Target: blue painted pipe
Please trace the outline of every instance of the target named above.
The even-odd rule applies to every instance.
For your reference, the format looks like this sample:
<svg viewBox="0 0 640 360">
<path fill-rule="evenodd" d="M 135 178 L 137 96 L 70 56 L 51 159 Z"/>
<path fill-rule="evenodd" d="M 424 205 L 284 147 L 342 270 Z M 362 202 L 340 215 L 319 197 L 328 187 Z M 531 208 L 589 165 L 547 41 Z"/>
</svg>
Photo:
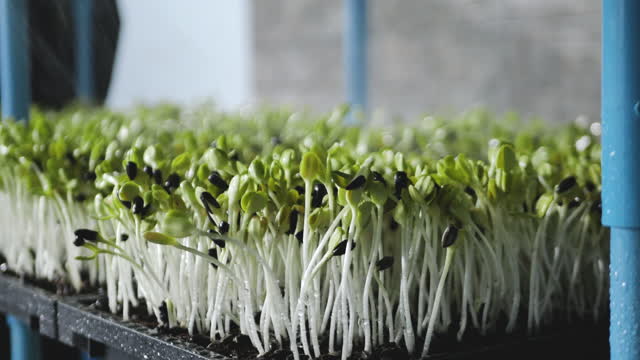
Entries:
<svg viewBox="0 0 640 360">
<path fill-rule="evenodd" d="M 22 321 L 12 316 L 7 316 L 7 322 L 10 331 L 11 349 L 11 360 L 36 360 L 41 358 L 40 343 L 39 335 L 29 328 L 29 326 Z"/>
<path fill-rule="evenodd" d="M 29 73 L 30 65 L 26 0 L 0 0 L 0 85 L 2 96 L 2 116 L 14 118 L 20 120 L 27 120 L 28 116 L 30 100 L 30 78 Z"/>
<path fill-rule="evenodd" d="M 360 112 L 362 113 L 366 112 L 367 106 L 367 70 L 368 66 L 367 61 L 367 0 L 345 0 L 345 25 L 344 48 L 345 73 L 347 96 L 348 103 L 356 113 Z"/>
<path fill-rule="evenodd" d="M 90 102 L 95 98 L 94 70 L 94 64 L 93 41 L 94 36 L 93 27 L 93 16 L 94 0 L 73 0 L 75 44 L 75 53 L 76 75 L 75 83 L 77 96 L 81 101 Z"/>
<path fill-rule="evenodd" d="M 611 359 L 640 359 L 640 336 L 638 332 L 640 324 L 640 274 L 640 53 L 640 0 L 603 0 L 602 37 L 602 154 L 602 188 L 603 224 L 611 227 L 610 303 L 611 310 L 610 337 Z"/>
<path fill-rule="evenodd" d="M 80 353 L 80 359 L 83 360 L 100 360 L 104 358 L 102 357 L 92 357 L 88 352 L 84 352 L 84 351 Z"/>
</svg>

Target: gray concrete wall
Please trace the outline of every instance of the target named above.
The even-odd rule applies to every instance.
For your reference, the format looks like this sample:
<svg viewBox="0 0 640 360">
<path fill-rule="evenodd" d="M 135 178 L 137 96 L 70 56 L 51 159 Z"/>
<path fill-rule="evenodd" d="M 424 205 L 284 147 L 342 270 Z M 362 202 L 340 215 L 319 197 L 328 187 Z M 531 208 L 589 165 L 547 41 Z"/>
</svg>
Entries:
<svg viewBox="0 0 640 360">
<path fill-rule="evenodd" d="M 599 116 L 600 26 L 600 1 L 574 0 L 370 0 L 370 103 L 375 108 L 382 108 L 389 114 L 400 114 L 411 119 L 423 112 L 455 112 L 478 106 L 485 106 L 495 111 L 516 110 L 526 116 L 538 116 L 554 121 L 570 121 L 582 113 L 595 121 Z M 264 102 L 310 107 L 321 111 L 344 101 L 342 54 L 343 7 L 341 0 L 270 0 L 255 1 L 253 10 L 256 92 L 257 99 Z"/>
</svg>

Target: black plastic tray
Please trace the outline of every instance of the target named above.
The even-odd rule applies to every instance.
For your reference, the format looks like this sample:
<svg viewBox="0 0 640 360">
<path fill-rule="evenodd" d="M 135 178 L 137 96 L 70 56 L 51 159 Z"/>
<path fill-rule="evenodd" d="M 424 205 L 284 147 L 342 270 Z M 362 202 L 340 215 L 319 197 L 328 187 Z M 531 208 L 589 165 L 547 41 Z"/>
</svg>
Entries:
<svg viewBox="0 0 640 360">
<path fill-rule="evenodd" d="M 203 360 L 207 359 L 222 360 L 231 360 L 232 358 L 221 355 L 195 344 L 172 335 L 165 334 L 136 322 L 123 320 L 118 316 L 88 306 L 98 298 L 94 295 L 86 295 L 62 297 L 25 283 L 19 279 L 5 274 L 0 274 L 0 313 L 10 314 L 25 320 L 41 333 L 65 345 L 88 352 L 91 356 L 102 356 L 106 359 L 116 359 Z M 569 353 L 571 358 L 608 359 L 609 353 L 607 324 L 594 324 L 584 323 L 565 327 L 536 336 L 515 336 L 507 335 L 499 337 L 467 339 L 464 347 L 453 343 L 445 347 L 451 351 L 433 354 L 428 358 L 437 360 L 452 359 L 565 359 Z"/>
<path fill-rule="evenodd" d="M 32 329 L 37 331 L 41 334 L 53 339 L 57 339 L 58 335 L 57 317 L 57 296 L 36 287 L 26 284 L 21 280 L 17 278 L 5 275 L 0 275 L 0 312 L 13 315 L 29 324 Z"/>
<path fill-rule="evenodd" d="M 58 302 L 58 311 L 59 341 L 65 344 L 79 348 L 94 356 L 101 356 L 105 354 L 105 349 L 113 349 L 140 359 L 179 360 L 202 360 L 206 359 L 225 360 L 230 358 L 217 354 L 201 346 L 182 340 L 170 335 L 161 334 L 154 330 L 136 323 L 120 319 L 116 316 L 97 310 L 85 305 L 88 301 L 87 297 L 78 297 L 76 298 L 67 298 Z"/>
</svg>

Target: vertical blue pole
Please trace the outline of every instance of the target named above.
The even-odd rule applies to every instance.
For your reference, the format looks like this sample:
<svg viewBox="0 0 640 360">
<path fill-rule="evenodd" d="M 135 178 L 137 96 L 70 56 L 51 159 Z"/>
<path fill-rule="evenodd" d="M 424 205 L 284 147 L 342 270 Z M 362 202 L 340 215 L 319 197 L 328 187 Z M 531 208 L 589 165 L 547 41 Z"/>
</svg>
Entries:
<svg viewBox="0 0 640 360">
<path fill-rule="evenodd" d="M 2 95 L 2 103 L 1 108 L 3 117 L 11 117 L 18 120 L 27 120 L 30 102 L 29 49 L 27 15 L 27 6 L 25 0 L 0 0 L 0 91 Z M 7 316 L 7 323 L 10 329 L 11 345 L 11 360 L 33 360 L 40 358 L 40 343 L 39 335 L 34 333 L 25 323 L 12 316 Z"/>
<path fill-rule="evenodd" d="M 610 305 L 610 343 L 611 359 L 640 359 L 640 133 L 640 0 L 603 0 L 602 37 L 602 124 L 603 210 L 602 223 L 611 227 Z"/>
<path fill-rule="evenodd" d="M 2 116 L 14 118 L 18 120 L 27 120 L 30 101 L 30 79 L 29 75 L 30 65 L 26 0 L 0 0 L 0 85 L 2 96 Z"/>
<path fill-rule="evenodd" d="M 40 348 L 40 342 L 39 335 L 33 332 L 29 327 L 29 326 L 22 321 L 12 316 L 7 316 L 7 323 L 10 329 L 11 351 L 11 360 L 33 360 L 40 359 L 41 355 Z"/>
<path fill-rule="evenodd" d="M 93 100 L 95 96 L 94 73 L 93 68 L 94 64 L 93 43 L 93 14 L 94 0 L 73 0 L 75 43 L 75 53 L 76 75 L 75 84 L 77 97 L 82 101 L 89 102 Z"/>
<path fill-rule="evenodd" d="M 367 70 L 368 66 L 367 61 L 367 0 L 345 0 L 345 20 L 344 53 L 347 99 L 353 110 L 350 121 L 353 121 L 353 113 L 364 113 L 367 108 Z"/>
</svg>

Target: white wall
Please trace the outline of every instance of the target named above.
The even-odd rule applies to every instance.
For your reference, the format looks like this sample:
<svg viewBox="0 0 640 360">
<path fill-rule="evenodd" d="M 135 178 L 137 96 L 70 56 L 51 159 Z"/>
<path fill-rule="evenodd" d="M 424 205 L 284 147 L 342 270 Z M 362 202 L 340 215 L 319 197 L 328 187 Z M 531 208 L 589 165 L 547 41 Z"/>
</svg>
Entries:
<svg viewBox="0 0 640 360">
<path fill-rule="evenodd" d="M 249 103 L 252 98 L 252 57 L 250 0 L 118 0 L 121 22 L 121 29 L 111 86 L 106 105 L 118 108 L 129 107 L 139 103 L 152 104 L 163 101 L 189 105 L 211 99 L 223 108 L 232 108 Z"/>
</svg>

